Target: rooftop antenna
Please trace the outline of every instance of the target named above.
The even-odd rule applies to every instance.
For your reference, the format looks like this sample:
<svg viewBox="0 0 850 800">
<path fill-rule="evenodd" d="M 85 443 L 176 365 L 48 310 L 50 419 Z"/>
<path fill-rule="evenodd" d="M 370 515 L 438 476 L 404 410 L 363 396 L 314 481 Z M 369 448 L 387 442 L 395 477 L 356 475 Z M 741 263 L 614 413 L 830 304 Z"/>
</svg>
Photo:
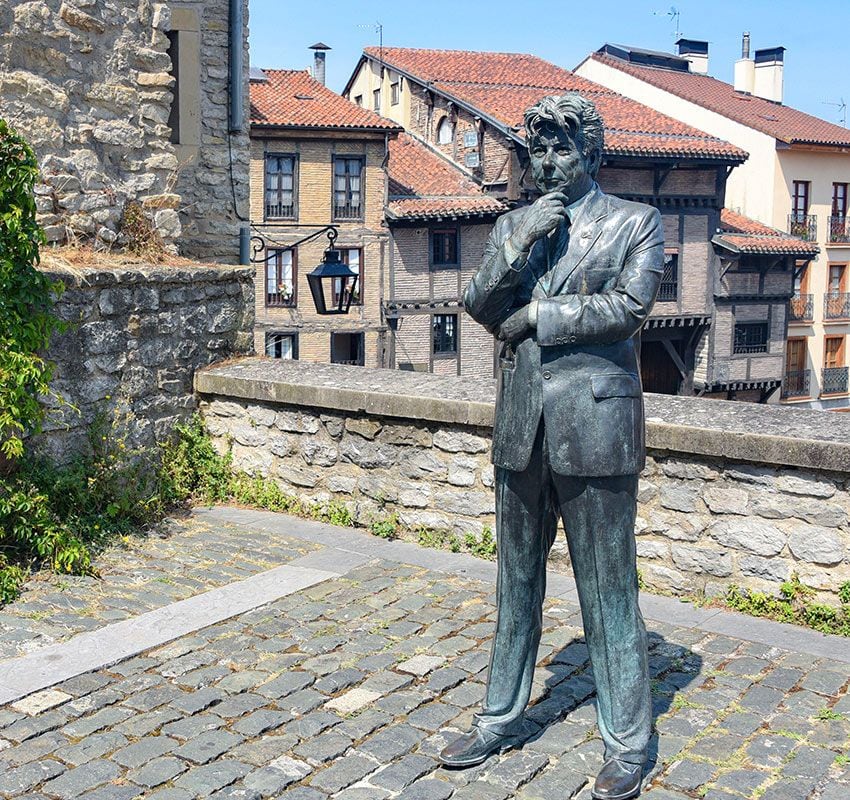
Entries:
<svg viewBox="0 0 850 800">
<path fill-rule="evenodd" d="M 830 101 L 822 101 L 823 104 L 834 106 L 839 109 L 838 113 L 843 127 L 847 128 L 847 105 L 841 97 L 838 102 Z"/>
<path fill-rule="evenodd" d="M 381 62 L 383 62 L 383 25 L 379 20 L 374 23 L 360 24 L 356 27 L 364 29 L 370 29 L 379 35 L 379 53 Z"/>
<path fill-rule="evenodd" d="M 666 16 L 673 22 L 674 28 L 674 40 L 679 40 L 682 36 L 680 29 L 681 15 L 679 10 L 675 6 L 671 6 L 668 11 L 658 11 L 652 12 L 654 16 Z"/>
</svg>

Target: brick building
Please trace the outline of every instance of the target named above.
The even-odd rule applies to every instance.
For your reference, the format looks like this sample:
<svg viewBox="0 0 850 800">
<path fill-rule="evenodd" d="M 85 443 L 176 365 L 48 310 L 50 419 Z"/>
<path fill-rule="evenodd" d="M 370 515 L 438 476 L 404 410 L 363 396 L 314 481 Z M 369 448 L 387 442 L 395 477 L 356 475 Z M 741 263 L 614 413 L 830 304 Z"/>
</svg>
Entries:
<svg viewBox="0 0 850 800">
<path fill-rule="evenodd" d="M 388 187 L 386 165 L 390 140 L 399 133 L 399 126 L 338 96 L 306 71 L 255 70 L 251 79 L 251 137 L 250 200 L 253 240 L 253 261 L 257 263 L 255 349 L 277 358 L 298 358 L 310 361 L 381 366 L 385 363 L 386 331 L 381 306 L 388 285 L 389 235 L 383 220 Z M 305 276 L 318 265 L 329 242 L 322 230 L 332 224 L 339 230 L 336 244 L 347 264 L 360 272 L 359 287 L 347 316 L 319 316 L 314 305 Z M 296 243 L 316 233 L 308 242 Z"/>
<path fill-rule="evenodd" d="M 522 123 L 524 110 L 545 95 L 577 90 L 594 100 L 606 124 L 606 146 L 598 181 L 604 191 L 659 207 L 665 226 L 667 269 L 657 303 L 643 333 L 642 369 L 645 388 L 652 391 L 764 400 L 781 385 L 786 323 L 785 307 L 794 287 L 790 256 L 772 259 L 748 252 L 744 258 L 717 235 L 723 228 L 721 220 L 728 172 L 748 157 L 744 150 L 532 55 L 411 49 L 366 48 L 343 93 L 359 105 L 367 105 L 404 126 L 412 138 L 431 151 L 441 154 L 485 193 L 510 205 L 531 201 L 537 192 L 526 176 L 527 160 Z M 463 285 L 480 259 L 485 239 L 481 228 L 468 246 L 456 281 Z M 746 273 L 756 261 L 768 278 L 754 282 L 743 279 L 754 293 L 742 299 L 734 287 L 739 266 Z M 754 310 L 771 309 L 766 342 L 756 346 L 741 343 L 764 332 L 749 328 Z M 478 357 L 477 366 L 463 358 L 462 370 L 492 374 L 492 348 L 479 346 L 470 357 Z M 419 290 L 407 284 L 402 291 L 426 297 L 435 272 L 422 270 Z M 746 234 L 754 240 L 765 237 L 774 247 L 778 232 L 763 226 Z M 473 328 L 461 313 L 458 329 Z M 799 240 L 787 236 L 789 249 L 799 248 Z M 430 362 L 429 368 L 447 369 L 444 363 Z M 424 364 L 425 342 L 416 353 Z M 428 258 L 424 236 L 421 259 Z"/>
<path fill-rule="evenodd" d="M 121 247 L 126 241 L 121 219 L 128 204 L 137 202 L 169 250 L 199 259 L 237 263 L 241 229 L 247 216 L 248 139 L 248 0 L 184 0 L 180 2 L 48 2 L 44 0 L 8 0 L 0 5 L 0 115 L 30 141 L 39 159 L 42 183 L 35 188 L 39 220 L 51 244 L 88 243 L 100 248 Z"/>
<path fill-rule="evenodd" d="M 751 58 L 749 34 L 744 35 L 741 58 L 734 65 L 734 80 L 730 83 L 709 75 L 709 44 L 703 41 L 680 39 L 678 55 L 606 44 L 576 67 L 576 73 L 643 103 L 663 108 L 672 116 L 744 148 L 751 157 L 731 173 L 727 186 L 727 206 L 760 222 L 807 240 L 811 251 L 796 264 L 795 287 L 788 314 L 785 374 L 781 395 L 784 402 L 817 408 L 850 410 L 850 361 L 846 352 L 850 332 L 850 228 L 847 190 L 850 185 L 850 132 L 846 129 L 783 104 L 784 47 L 756 49 Z"/>
</svg>

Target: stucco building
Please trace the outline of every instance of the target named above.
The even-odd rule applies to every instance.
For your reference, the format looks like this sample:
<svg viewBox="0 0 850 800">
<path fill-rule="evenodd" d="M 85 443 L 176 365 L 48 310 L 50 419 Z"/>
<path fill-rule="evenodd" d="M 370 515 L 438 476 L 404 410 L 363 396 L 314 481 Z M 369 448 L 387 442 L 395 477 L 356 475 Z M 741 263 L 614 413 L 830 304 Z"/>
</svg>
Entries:
<svg viewBox="0 0 850 800">
<path fill-rule="evenodd" d="M 772 274 L 764 281 L 743 280 L 747 289 L 730 304 L 728 285 L 742 260 L 719 236 L 728 172 L 746 159 L 744 150 L 668 116 L 532 55 L 386 48 L 367 48 L 343 92 L 346 96 L 395 120 L 424 148 L 443 157 L 486 194 L 509 205 L 531 201 L 537 192 L 527 177 L 527 157 L 522 120 L 524 110 L 545 95 L 579 90 L 594 99 L 606 124 L 606 148 L 598 181 L 605 191 L 659 207 L 665 225 L 667 268 L 657 304 L 643 332 L 642 369 L 645 388 L 652 391 L 764 400 L 779 387 L 782 377 L 786 324 L 785 306 L 793 291 L 793 272 L 786 257 L 759 262 L 763 270 Z M 459 271 L 476 268 L 485 239 L 480 235 L 470 246 Z M 481 373 L 491 368 L 493 349 L 482 346 L 477 349 Z M 753 315 L 771 307 L 768 328 L 751 329 Z M 751 248 L 759 237 L 776 238 L 777 231 L 762 226 L 760 233 L 749 232 Z M 764 334 L 768 337 L 757 345 L 742 343 Z M 423 271 L 419 294 L 430 288 Z M 469 323 L 461 313 L 459 327 L 462 332 Z M 752 268 L 749 254 L 742 265 L 745 271 Z"/>
<path fill-rule="evenodd" d="M 32 143 L 42 169 L 42 182 L 36 189 L 39 219 L 51 244 L 88 242 L 104 249 L 124 244 L 123 215 L 130 204 L 137 204 L 168 248 L 194 258 L 237 263 L 241 228 L 247 223 L 248 137 L 248 0 L 217 0 L 126 4 L 113 0 L 95 3 L 10 0 L 0 5 L 0 115 Z"/>
<path fill-rule="evenodd" d="M 250 201 L 253 239 L 252 259 L 257 265 L 255 350 L 273 357 L 380 367 L 386 362 L 387 327 L 381 311 L 389 280 L 389 235 L 383 221 L 388 188 L 386 166 L 391 141 L 401 127 L 340 97 L 306 71 L 254 70 L 251 81 L 251 140 Z M 345 262 L 359 274 L 358 287 L 347 315 L 321 316 L 316 311 L 306 277 L 321 261 L 328 242 L 324 229 L 333 224 L 338 232 L 337 246 Z"/>
<path fill-rule="evenodd" d="M 745 34 L 741 57 L 734 66 L 734 81 L 730 83 L 708 76 L 708 42 L 680 39 L 678 55 L 607 44 L 578 65 L 576 73 L 645 104 L 664 108 L 669 115 L 733 143 L 750 153 L 747 161 L 732 172 L 727 183 L 726 204 L 730 209 L 815 244 L 818 253 L 800 258 L 795 269 L 795 294 L 790 304 L 782 398 L 786 402 L 828 409 L 850 409 L 846 342 L 850 331 L 850 229 L 848 222 L 848 188 L 850 184 L 850 131 L 782 104 L 784 47 L 756 50 L 750 58 L 749 36 Z"/>
</svg>

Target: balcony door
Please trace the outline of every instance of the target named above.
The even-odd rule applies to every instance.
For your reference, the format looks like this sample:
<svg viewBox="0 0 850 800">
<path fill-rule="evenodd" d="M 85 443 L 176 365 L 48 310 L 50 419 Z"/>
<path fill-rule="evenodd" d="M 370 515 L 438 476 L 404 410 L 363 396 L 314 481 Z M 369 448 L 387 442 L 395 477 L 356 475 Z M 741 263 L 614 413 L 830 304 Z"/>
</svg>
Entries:
<svg viewBox="0 0 850 800">
<path fill-rule="evenodd" d="M 796 220 L 800 220 L 809 214 L 810 196 L 810 181 L 793 181 L 793 187 L 792 210 Z"/>
<path fill-rule="evenodd" d="M 807 357 L 807 340 L 803 337 L 796 337 L 787 339 L 786 348 L 786 365 L 782 388 L 782 398 L 797 398 L 809 396 L 810 376 L 809 371 L 806 367 Z"/>
</svg>

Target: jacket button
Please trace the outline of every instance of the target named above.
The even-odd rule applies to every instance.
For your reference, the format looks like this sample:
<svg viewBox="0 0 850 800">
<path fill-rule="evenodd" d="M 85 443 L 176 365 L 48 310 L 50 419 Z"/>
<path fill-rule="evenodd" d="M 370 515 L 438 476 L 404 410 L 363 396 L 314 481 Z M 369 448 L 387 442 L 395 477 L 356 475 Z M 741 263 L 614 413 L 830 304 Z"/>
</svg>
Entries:
<svg viewBox="0 0 850 800">
<path fill-rule="evenodd" d="M 570 342 L 575 342 L 577 338 L 575 335 L 571 335 L 573 336 L 570 336 Z"/>
<path fill-rule="evenodd" d="M 550 371 L 546 370 L 542 374 L 543 379 L 547 380 L 551 379 L 552 375 Z"/>
</svg>

